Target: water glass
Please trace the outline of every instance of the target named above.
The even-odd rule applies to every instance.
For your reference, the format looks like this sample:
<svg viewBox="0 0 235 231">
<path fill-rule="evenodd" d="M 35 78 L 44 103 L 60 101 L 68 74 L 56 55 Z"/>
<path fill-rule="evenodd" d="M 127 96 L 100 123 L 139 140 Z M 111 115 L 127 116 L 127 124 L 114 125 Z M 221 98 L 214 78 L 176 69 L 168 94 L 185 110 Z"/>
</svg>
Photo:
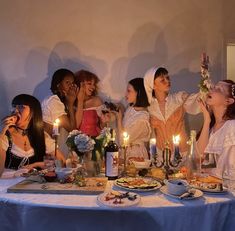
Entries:
<svg viewBox="0 0 235 231">
<path fill-rule="evenodd" d="M 47 171 L 50 172 L 55 170 L 55 157 L 52 155 L 47 154 L 47 155 L 44 156 L 44 163 L 45 169 L 49 170 Z"/>
<path fill-rule="evenodd" d="M 228 172 L 224 172 L 223 175 L 223 185 L 228 188 L 229 191 L 233 193 L 235 193 L 235 167 L 231 167 L 233 168 L 230 168 Z"/>
</svg>

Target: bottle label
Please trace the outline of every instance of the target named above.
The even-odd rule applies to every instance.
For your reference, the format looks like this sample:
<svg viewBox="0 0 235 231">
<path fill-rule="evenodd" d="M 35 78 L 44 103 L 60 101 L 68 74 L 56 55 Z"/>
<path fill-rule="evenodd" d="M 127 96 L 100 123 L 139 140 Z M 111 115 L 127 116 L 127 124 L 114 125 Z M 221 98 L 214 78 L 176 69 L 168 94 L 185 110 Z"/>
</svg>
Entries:
<svg viewBox="0 0 235 231">
<path fill-rule="evenodd" d="M 118 176 L 118 152 L 106 152 L 106 176 L 111 177 L 113 177 Z"/>
</svg>

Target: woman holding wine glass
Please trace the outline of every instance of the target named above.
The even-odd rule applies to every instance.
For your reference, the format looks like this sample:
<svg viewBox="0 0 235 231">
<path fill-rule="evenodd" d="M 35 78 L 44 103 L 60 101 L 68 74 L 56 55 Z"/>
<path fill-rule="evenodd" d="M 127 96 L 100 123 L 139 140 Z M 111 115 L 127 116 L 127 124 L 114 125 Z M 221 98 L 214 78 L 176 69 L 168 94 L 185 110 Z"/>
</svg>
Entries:
<svg viewBox="0 0 235 231">
<path fill-rule="evenodd" d="M 116 114 L 117 118 L 117 125 L 119 133 L 119 140 L 122 141 L 122 135 L 124 131 L 128 133 L 129 137 L 129 144 L 127 149 L 126 158 L 127 161 L 134 160 L 140 160 L 149 159 L 148 153 L 146 147 L 146 145 L 150 138 L 151 130 L 149 119 L 149 114 L 147 110 L 149 104 L 146 92 L 145 91 L 143 78 L 134 78 L 128 82 L 125 98 L 129 105 L 123 114 L 121 110 Z"/>
<path fill-rule="evenodd" d="M 75 82 L 79 89 L 77 98 L 76 117 L 76 124 L 77 128 L 87 135 L 95 137 L 99 135 L 102 129 L 107 123 L 110 119 L 109 117 L 109 113 L 103 113 L 102 109 L 105 107 L 101 99 L 98 95 L 98 87 L 99 79 L 94 73 L 84 70 L 79 70 L 75 75 Z"/>
</svg>

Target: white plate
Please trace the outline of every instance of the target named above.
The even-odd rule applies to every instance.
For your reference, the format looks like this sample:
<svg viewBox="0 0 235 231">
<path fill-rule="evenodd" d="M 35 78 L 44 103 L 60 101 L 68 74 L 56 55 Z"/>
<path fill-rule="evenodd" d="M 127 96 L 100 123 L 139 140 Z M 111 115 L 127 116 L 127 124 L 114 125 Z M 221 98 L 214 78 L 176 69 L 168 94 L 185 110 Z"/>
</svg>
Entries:
<svg viewBox="0 0 235 231">
<path fill-rule="evenodd" d="M 162 185 L 161 184 L 158 180 L 151 178 L 132 177 L 122 177 L 125 178 L 131 181 L 132 180 L 138 179 L 142 179 L 147 182 L 152 182 L 156 183 L 156 186 L 154 187 L 148 188 L 134 187 L 122 185 L 122 183 L 119 183 L 118 180 L 122 179 L 122 178 L 115 180 L 114 185 L 122 189 L 129 190 L 127 191 L 140 192 L 147 192 L 156 190 L 160 188 L 161 188 Z"/>
<path fill-rule="evenodd" d="M 203 196 L 203 192 L 201 190 L 197 189 L 195 189 L 195 192 L 193 196 L 191 197 L 186 197 L 181 199 L 179 196 L 174 195 L 170 194 L 167 190 L 167 187 L 166 186 L 162 186 L 160 189 L 161 192 L 165 195 L 176 199 L 183 200 L 191 200 L 199 198 L 202 196 Z"/>
<path fill-rule="evenodd" d="M 221 191 L 216 191 L 212 189 L 208 189 L 201 187 L 194 186 L 192 185 L 193 188 L 200 190 L 205 193 L 210 194 L 226 194 L 228 191 L 228 189 L 224 187 L 223 186 L 223 190 Z"/>
<path fill-rule="evenodd" d="M 30 172 L 29 171 L 29 169 L 22 169 L 24 168 L 18 170 L 6 169 L 5 169 L 1 177 L 1 178 L 5 179 L 16 178 L 14 177 L 19 177 L 24 173 Z"/>
<path fill-rule="evenodd" d="M 140 195 L 139 195 L 135 193 L 129 192 L 129 195 L 136 195 L 136 199 L 134 200 L 130 200 L 127 198 L 123 198 L 121 204 L 117 204 L 113 203 L 114 201 L 114 199 L 108 200 L 108 202 L 105 198 L 109 192 L 105 192 L 105 193 L 100 194 L 97 198 L 98 205 L 105 206 L 105 207 L 120 208 L 136 206 L 140 201 Z M 127 192 L 123 192 L 119 191 L 121 193 L 125 193 Z"/>
</svg>

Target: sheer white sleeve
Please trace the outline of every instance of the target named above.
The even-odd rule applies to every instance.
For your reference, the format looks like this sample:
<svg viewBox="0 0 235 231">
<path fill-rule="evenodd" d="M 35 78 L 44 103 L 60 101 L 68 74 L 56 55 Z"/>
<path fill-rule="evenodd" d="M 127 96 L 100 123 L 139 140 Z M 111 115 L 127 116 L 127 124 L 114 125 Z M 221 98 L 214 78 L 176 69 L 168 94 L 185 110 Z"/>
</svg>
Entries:
<svg viewBox="0 0 235 231">
<path fill-rule="evenodd" d="M 200 93 L 198 93 L 194 94 L 188 95 L 186 99 L 185 100 L 184 107 L 186 112 L 190 114 L 197 114 L 201 112 L 200 108 L 197 102 L 197 100 L 200 95 Z"/>
<path fill-rule="evenodd" d="M 126 130 L 130 138 L 130 141 L 129 139 L 130 144 L 138 144 L 149 141 L 151 133 L 151 130 L 149 122 L 145 120 L 138 120 L 130 126 L 126 128 Z"/>
<path fill-rule="evenodd" d="M 7 138 L 4 134 L 4 136 L 0 136 L 0 144 L 3 150 L 6 151 L 7 151 L 8 147 L 9 147 L 9 143 Z"/>
<path fill-rule="evenodd" d="M 49 154 L 54 152 L 55 150 L 55 141 L 49 136 L 50 135 L 45 132 L 45 139 L 46 149 L 46 153 L 47 153 Z"/>
<path fill-rule="evenodd" d="M 54 95 L 49 98 L 43 101 L 42 104 L 43 120 L 48 123 L 51 124 L 53 124 L 56 119 L 63 115 L 66 115 L 65 108 L 64 104 L 63 104 L 57 95 Z"/>
</svg>

